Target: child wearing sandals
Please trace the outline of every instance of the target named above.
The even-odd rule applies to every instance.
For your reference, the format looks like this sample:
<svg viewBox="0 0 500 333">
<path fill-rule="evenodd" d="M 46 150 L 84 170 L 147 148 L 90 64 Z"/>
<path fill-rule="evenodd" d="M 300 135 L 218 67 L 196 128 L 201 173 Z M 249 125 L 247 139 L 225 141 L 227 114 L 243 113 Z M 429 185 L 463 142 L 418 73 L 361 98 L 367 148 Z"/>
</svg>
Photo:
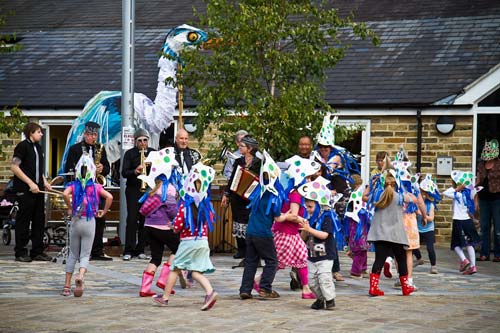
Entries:
<svg viewBox="0 0 500 333">
<path fill-rule="evenodd" d="M 333 265 L 334 255 L 333 226 L 333 213 L 330 209 L 330 199 L 331 193 L 327 186 L 329 181 L 320 176 L 313 181 L 302 185 L 298 190 L 301 196 L 305 198 L 305 204 L 307 212 L 309 216 L 309 221 L 301 217 L 300 224 L 303 239 L 306 240 L 309 254 L 308 261 L 308 267 L 310 287 L 316 296 L 316 300 L 311 306 L 312 309 L 318 310 L 322 309 L 331 310 L 335 307 L 335 300 L 336 294 L 334 281 L 331 271 Z"/>
<path fill-rule="evenodd" d="M 176 168 L 178 164 L 175 158 L 174 148 L 165 148 L 157 152 L 151 152 L 145 162 L 151 164 L 151 176 L 139 175 L 138 178 L 148 184 L 149 190 L 138 201 L 143 203 L 139 211 L 145 218 L 145 234 L 151 249 L 151 259 L 143 273 L 141 288 L 139 293 L 141 297 L 148 297 L 157 295 L 151 291 L 151 287 L 157 268 L 161 265 L 165 244 L 171 252 L 167 262 L 163 264 L 160 275 L 155 285 L 164 290 L 169 272 L 180 242 L 179 234 L 173 232 L 173 221 L 177 213 L 177 201 L 176 199 L 178 183 L 180 176 Z M 172 288 L 171 295 L 176 292 Z"/>
<path fill-rule="evenodd" d="M 479 244 L 480 240 L 477 232 L 475 228 L 471 217 L 474 213 L 475 209 L 475 204 L 476 190 L 473 186 L 473 173 L 454 170 L 451 174 L 453 181 L 453 186 L 444 191 L 443 196 L 453 199 L 453 222 L 452 229 L 451 250 L 456 252 L 460 260 L 459 271 L 466 275 L 471 275 L 477 273 L 475 251 L 474 246 Z M 464 254 L 463 247 L 465 247 L 469 256 L 468 260 Z"/>
<path fill-rule="evenodd" d="M 76 180 L 70 183 L 64 191 L 63 197 L 66 204 L 69 207 L 67 212 L 71 217 L 71 222 L 69 230 L 69 242 L 70 248 L 65 268 L 66 273 L 64 287 L 62 293 L 63 297 L 71 295 L 71 283 L 77 260 L 80 262 L 79 273 L 75 280 L 75 284 L 74 297 L 81 297 L 83 294 L 83 286 L 84 276 L 87 270 L 95 232 L 95 218 L 104 216 L 110 208 L 113 198 L 111 194 L 103 188 L 103 186 L 95 183 L 96 173 L 96 167 L 92 158 L 87 154 L 83 154 L 75 167 Z M 103 210 L 98 210 L 99 202 L 99 196 L 106 200 Z"/>
<path fill-rule="evenodd" d="M 175 219 L 174 228 L 174 232 L 180 232 L 180 244 L 173 261 L 171 265 L 163 296 L 159 295 L 152 298 L 155 304 L 162 306 L 168 306 L 169 297 L 178 277 L 182 274 L 182 270 L 192 271 L 192 278 L 201 285 L 205 292 L 205 298 L 201 310 L 206 311 L 213 307 L 218 297 L 210 282 L 203 274 L 214 272 L 215 269 L 209 257 L 210 253 L 208 241 L 208 229 L 212 230 L 212 225 L 215 221 L 215 212 L 211 203 L 210 190 L 210 185 L 214 178 L 214 169 L 199 162 L 194 165 L 184 181 L 183 187 L 179 192 L 181 198 L 180 201 L 179 210 Z"/>
</svg>

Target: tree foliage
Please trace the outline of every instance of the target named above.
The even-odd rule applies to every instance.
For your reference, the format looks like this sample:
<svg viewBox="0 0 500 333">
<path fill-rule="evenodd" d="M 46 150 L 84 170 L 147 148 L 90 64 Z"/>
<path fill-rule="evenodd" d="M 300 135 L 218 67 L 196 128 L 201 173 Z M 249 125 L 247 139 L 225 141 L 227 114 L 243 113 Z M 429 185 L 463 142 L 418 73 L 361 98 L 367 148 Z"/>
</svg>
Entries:
<svg viewBox="0 0 500 333">
<path fill-rule="evenodd" d="M 184 66 L 177 79 L 197 102 L 196 135 L 200 139 L 211 125 L 215 125 L 220 139 L 226 143 L 232 141 L 233 133 L 240 129 L 248 130 L 260 143 L 261 149 L 267 149 L 275 159 L 281 160 L 295 153 L 298 139 L 305 134 L 313 136 L 319 132 L 323 116 L 334 111 L 325 101 L 325 70 L 334 66 L 343 56 L 349 45 L 341 42 L 339 33 L 351 33 L 362 38 L 372 38 L 374 44 L 379 43 L 376 35 L 363 24 L 354 22 L 352 17 L 340 18 L 336 10 L 325 2 L 301 0 L 206 0 L 206 13 L 198 13 L 200 27 L 207 27 L 213 38 L 212 47 L 200 56 L 200 52 L 187 52 L 183 54 Z"/>
<path fill-rule="evenodd" d="M 18 106 L 16 106 L 10 109 L 5 108 L 0 111 L 0 134 L 7 134 L 8 137 L 21 133 L 24 126 L 28 119 L 28 118 L 24 116 L 21 110 Z M 0 57 L 3 54 L 17 51 L 21 49 L 21 45 L 17 44 L 13 44 L 13 42 L 17 41 L 15 34 L 0 34 Z M 5 14 L 0 10 L 0 27 L 5 25 L 7 14 Z M 0 155 L 4 157 L 3 145 L 0 145 Z M 8 13 L 9 15 L 13 15 L 13 13 Z"/>
</svg>

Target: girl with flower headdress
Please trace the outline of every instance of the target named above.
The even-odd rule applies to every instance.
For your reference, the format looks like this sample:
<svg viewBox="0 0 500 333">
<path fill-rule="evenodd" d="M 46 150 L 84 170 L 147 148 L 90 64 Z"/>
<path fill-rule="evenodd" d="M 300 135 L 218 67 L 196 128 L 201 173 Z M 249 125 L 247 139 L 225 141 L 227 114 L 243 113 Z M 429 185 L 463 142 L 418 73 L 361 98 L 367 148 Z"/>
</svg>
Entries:
<svg viewBox="0 0 500 333">
<path fill-rule="evenodd" d="M 210 185 L 214 178 L 215 170 L 199 162 L 194 165 L 185 179 L 180 193 L 179 209 L 174 221 L 174 231 L 180 233 L 180 243 L 170 269 L 163 296 L 159 295 L 152 299 L 159 306 L 168 306 L 169 297 L 178 277 L 182 274 L 182 270 L 192 271 L 192 276 L 202 287 L 206 294 L 201 310 L 206 311 L 213 307 L 218 297 L 210 282 L 203 274 L 216 271 L 209 257 L 210 253 L 208 241 L 208 230 L 212 231 L 215 220 L 215 212 L 211 203 Z"/>
<path fill-rule="evenodd" d="M 79 274 L 75 279 L 75 284 L 74 297 L 81 297 L 83 293 L 84 276 L 87 270 L 95 232 L 95 218 L 103 217 L 109 209 L 112 203 L 113 198 L 111 194 L 103 188 L 101 184 L 95 183 L 96 175 L 96 167 L 92 158 L 87 154 L 83 154 L 80 158 L 75 168 L 76 180 L 70 183 L 64 191 L 63 197 L 68 209 L 67 213 L 71 216 L 71 223 L 69 231 L 69 241 L 70 249 L 65 268 L 66 273 L 64 287 L 62 293 L 63 297 L 71 295 L 71 281 L 77 260 L 80 262 Z M 99 211 L 99 197 L 105 199 L 105 204 L 103 209 Z"/>
<path fill-rule="evenodd" d="M 452 227 L 451 250 L 456 252 L 460 260 L 459 271 L 466 275 L 471 275 L 477 272 L 474 246 L 479 243 L 479 237 L 475 228 L 471 217 L 475 211 L 475 198 L 477 192 L 473 185 L 473 174 L 470 172 L 465 172 L 457 170 L 453 170 L 451 174 L 453 186 L 444 191 L 442 195 L 452 199 L 453 222 Z M 464 246 L 466 249 L 470 259 L 467 259 L 463 251 Z"/>
<path fill-rule="evenodd" d="M 427 174 L 420 184 L 420 191 L 424 200 L 425 210 L 425 216 L 417 211 L 417 220 L 420 239 L 425 241 L 431 267 L 430 274 L 438 274 L 436 264 L 436 254 L 434 248 L 435 237 L 434 232 L 434 212 L 437 204 L 442 200 L 438 189 L 435 183 L 432 181 L 431 174 Z M 422 255 L 419 249 L 414 249 L 413 253 L 416 257 L 417 261 L 415 262 L 415 266 L 424 264 L 423 263 Z"/>
<path fill-rule="evenodd" d="M 180 242 L 179 235 L 173 231 L 173 222 L 177 212 L 177 188 L 179 188 L 180 175 L 177 170 L 178 162 L 176 161 L 173 147 L 169 147 L 156 152 L 151 152 L 145 162 L 151 164 L 150 176 L 140 175 L 137 177 L 148 184 L 148 190 L 139 200 L 142 205 L 139 211 L 145 218 L 145 235 L 148 240 L 151 250 L 151 259 L 143 273 L 140 294 L 141 297 L 148 297 L 156 295 L 151 291 L 151 287 L 157 268 L 161 266 L 164 250 L 166 245 L 171 252 L 167 262 L 164 263 L 161 269 L 160 275 L 156 283 L 159 288 L 164 289 L 170 270 L 172 264 Z M 174 289 L 170 292 L 174 295 Z"/>
<path fill-rule="evenodd" d="M 307 242 L 308 254 L 308 267 L 310 286 L 316 296 L 316 300 L 311 306 L 312 309 L 318 310 L 323 309 L 332 310 L 335 306 L 335 300 L 336 294 L 334 281 L 331 271 L 335 254 L 334 231 L 334 213 L 330 208 L 330 203 L 331 193 L 327 186 L 329 181 L 320 176 L 313 181 L 305 184 L 299 187 L 298 191 L 305 200 L 305 204 L 309 220 L 300 217 L 300 230 L 302 230 L 302 238 Z"/>
</svg>

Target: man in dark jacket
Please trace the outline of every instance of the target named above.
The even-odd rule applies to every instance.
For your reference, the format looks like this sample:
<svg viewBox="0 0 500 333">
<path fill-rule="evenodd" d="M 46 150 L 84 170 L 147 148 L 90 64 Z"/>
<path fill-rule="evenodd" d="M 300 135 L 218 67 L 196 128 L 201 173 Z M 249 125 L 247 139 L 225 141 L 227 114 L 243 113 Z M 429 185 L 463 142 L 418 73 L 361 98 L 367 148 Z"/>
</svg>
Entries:
<svg viewBox="0 0 500 333">
<path fill-rule="evenodd" d="M 148 153 L 155 150 L 147 146 L 151 135 L 144 129 L 138 129 L 134 134 L 135 146 L 124 153 L 122 175 L 127 181 L 125 193 L 127 204 L 126 234 L 123 260 L 128 261 L 134 256 L 140 259 L 148 259 L 144 252 L 145 244 L 144 225 L 145 217 L 138 213 L 141 205 L 137 202 L 143 194 L 141 190 L 142 181 L 136 178 L 145 171 L 145 165 L 141 164 L 141 158 L 142 150 L 144 153 L 144 159 L 150 154 Z"/>
</svg>

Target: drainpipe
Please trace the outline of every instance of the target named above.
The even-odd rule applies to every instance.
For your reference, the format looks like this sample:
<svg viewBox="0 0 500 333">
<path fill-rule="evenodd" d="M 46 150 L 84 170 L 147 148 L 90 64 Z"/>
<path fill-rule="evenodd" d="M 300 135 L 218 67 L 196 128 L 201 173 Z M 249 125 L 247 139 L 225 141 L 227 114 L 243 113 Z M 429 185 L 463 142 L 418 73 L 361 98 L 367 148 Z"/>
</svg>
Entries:
<svg viewBox="0 0 500 333">
<path fill-rule="evenodd" d="M 421 163 L 422 143 L 422 120 L 421 109 L 417 109 L 417 146 L 416 167 L 416 172 L 419 173 L 421 172 Z"/>
</svg>

